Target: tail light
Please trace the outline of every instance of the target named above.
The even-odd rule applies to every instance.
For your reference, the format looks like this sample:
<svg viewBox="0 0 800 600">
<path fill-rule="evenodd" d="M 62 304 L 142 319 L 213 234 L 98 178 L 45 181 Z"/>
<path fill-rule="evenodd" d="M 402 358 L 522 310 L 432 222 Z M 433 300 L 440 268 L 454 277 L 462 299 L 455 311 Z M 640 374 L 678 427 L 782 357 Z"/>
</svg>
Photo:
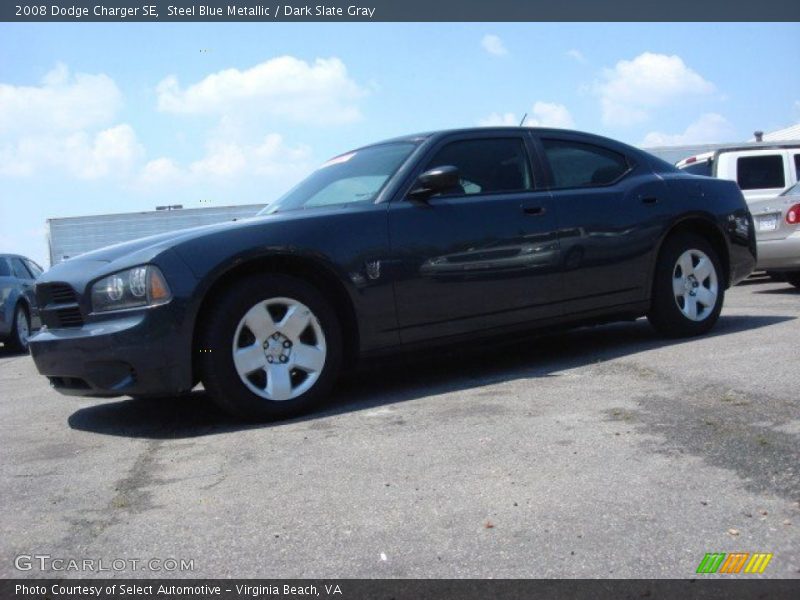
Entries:
<svg viewBox="0 0 800 600">
<path fill-rule="evenodd" d="M 800 204 L 795 204 L 789 208 L 786 214 L 785 221 L 790 225 L 795 225 L 800 224 Z"/>
</svg>

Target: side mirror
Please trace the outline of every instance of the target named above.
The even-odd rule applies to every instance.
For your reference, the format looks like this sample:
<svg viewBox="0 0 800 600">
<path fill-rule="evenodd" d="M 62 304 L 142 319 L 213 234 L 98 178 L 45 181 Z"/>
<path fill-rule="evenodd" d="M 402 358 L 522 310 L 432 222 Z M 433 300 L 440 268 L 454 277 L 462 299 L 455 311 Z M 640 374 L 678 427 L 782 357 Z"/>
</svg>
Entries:
<svg viewBox="0 0 800 600">
<path fill-rule="evenodd" d="M 436 194 L 456 190 L 460 188 L 460 174 L 457 167 L 449 165 L 445 165 L 428 170 L 419 175 L 417 183 L 408 195 L 413 199 L 424 200 Z"/>
</svg>

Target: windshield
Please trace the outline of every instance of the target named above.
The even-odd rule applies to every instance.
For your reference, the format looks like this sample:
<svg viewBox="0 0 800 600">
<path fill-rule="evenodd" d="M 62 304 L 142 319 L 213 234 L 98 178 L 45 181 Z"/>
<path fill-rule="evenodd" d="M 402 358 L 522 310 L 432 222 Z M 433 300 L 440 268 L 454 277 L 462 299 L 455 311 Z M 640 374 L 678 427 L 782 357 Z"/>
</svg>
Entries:
<svg viewBox="0 0 800 600">
<path fill-rule="evenodd" d="M 260 211 L 259 214 L 271 214 L 275 212 L 298 209 L 371 202 L 375 199 L 388 180 L 399 168 L 417 145 L 409 142 L 398 142 L 378 145 L 351 152 L 332 158 L 286 194 Z"/>
<path fill-rule="evenodd" d="M 799 182 L 788 188 L 785 192 L 781 193 L 783 194 L 781 195 L 788 196 L 800 195 L 800 182 Z"/>
</svg>

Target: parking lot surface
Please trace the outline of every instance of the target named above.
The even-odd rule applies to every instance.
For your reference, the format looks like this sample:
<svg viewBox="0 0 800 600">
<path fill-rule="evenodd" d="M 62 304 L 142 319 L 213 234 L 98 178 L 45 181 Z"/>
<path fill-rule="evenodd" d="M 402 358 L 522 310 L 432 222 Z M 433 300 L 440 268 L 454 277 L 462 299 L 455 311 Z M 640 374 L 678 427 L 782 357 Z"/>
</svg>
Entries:
<svg viewBox="0 0 800 600">
<path fill-rule="evenodd" d="M 761 278 L 729 290 L 721 319 L 711 335 L 691 340 L 659 339 L 644 320 L 388 360 L 341 383 L 327 408 L 299 419 L 263 425 L 243 425 L 221 414 L 200 391 L 183 398 L 94 400 L 64 397 L 50 390 L 27 355 L 0 355 L 0 577 L 105 576 L 114 572 L 17 570 L 14 558 L 24 554 L 79 560 L 192 559 L 193 571 L 154 571 L 128 565 L 118 575 L 188 577 L 691 577 L 706 552 L 773 552 L 763 577 L 800 577 L 800 291 Z"/>
</svg>

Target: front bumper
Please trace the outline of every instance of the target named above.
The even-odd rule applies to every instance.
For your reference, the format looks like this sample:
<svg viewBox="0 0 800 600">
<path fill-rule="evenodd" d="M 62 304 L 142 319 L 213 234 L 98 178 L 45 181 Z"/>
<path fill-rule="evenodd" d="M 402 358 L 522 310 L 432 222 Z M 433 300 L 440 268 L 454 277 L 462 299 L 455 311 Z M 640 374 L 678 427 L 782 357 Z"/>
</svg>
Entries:
<svg viewBox="0 0 800 600">
<path fill-rule="evenodd" d="M 758 244 L 758 268 L 765 270 L 787 271 L 800 270 L 800 231 L 796 231 L 784 239 L 759 241 Z"/>
<path fill-rule="evenodd" d="M 70 395 L 108 397 L 124 395 L 161 395 L 177 393 L 191 386 L 185 377 L 186 365 L 181 363 L 181 350 L 184 346 L 180 332 L 174 328 L 170 307 L 166 306 L 119 314 L 110 320 L 86 323 L 80 327 L 42 330 L 30 339 L 30 351 L 38 371 L 48 377 L 53 388 L 62 393 Z M 184 363 L 189 356 L 183 356 Z"/>
</svg>

